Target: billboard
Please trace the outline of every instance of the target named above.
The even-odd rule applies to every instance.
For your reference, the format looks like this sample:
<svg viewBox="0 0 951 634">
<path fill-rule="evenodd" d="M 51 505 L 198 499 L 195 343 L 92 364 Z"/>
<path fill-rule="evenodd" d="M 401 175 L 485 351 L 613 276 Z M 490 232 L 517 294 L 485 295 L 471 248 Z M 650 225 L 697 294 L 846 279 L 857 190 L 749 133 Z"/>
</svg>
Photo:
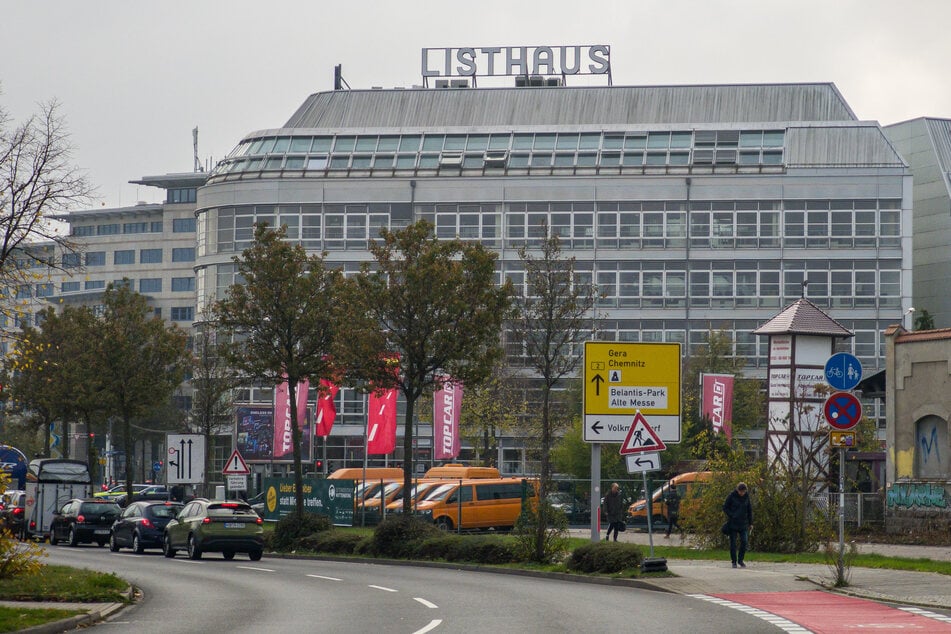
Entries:
<svg viewBox="0 0 951 634">
<path fill-rule="evenodd" d="M 293 452 L 280 456 L 274 456 L 274 407 L 258 407 L 244 406 L 236 408 L 236 433 L 235 444 L 237 449 L 244 459 L 249 462 L 269 462 L 273 461 L 288 462 L 293 460 Z M 311 453 L 313 430 L 309 409 L 306 418 L 302 423 L 302 460 L 307 461 L 311 460 Z"/>
</svg>

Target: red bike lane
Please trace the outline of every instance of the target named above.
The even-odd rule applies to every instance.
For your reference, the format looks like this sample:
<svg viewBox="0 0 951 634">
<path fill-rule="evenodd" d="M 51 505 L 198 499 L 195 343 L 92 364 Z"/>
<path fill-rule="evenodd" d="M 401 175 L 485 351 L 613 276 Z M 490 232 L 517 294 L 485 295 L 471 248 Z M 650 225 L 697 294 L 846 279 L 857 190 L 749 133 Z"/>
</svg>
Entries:
<svg viewBox="0 0 951 634">
<path fill-rule="evenodd" d="M 737 593 L 704 595 L 691 595 L 756 615 L 788 632 L 801 632 L 805 630 L 819 634 L 832 634 L 861 631 L 951 633 L 951 618 L 925 609 L 911 607 L 905 608 L 894 607 L 869 600 L 821 591 L 798 591 L 792 592 Z"/>
</svg>

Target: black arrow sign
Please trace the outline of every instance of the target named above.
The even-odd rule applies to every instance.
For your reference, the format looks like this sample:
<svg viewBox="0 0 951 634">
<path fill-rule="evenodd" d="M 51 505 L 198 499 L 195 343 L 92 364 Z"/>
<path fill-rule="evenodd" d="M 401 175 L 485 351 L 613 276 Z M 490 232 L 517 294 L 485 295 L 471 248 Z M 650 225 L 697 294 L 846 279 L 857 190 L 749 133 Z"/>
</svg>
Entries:
<svg viewBox="0 0 951 634">
<path fill-rule="evenodd" d="M 639 457 L 634 461 L 637 466 L 641 466 L 641 465 L 646 463 L 647 464 L 651 467 L 653 467 L 653 459 L 648 459 Z"/>
<path fill-rule="evenodd" d="M 600 434 L 601 429 L 603 429 L 602 425 L 601 425 L 599 420 L 596 420 L 593 425 L 592 423 L 591 430 L 597 434 Z"/>
<path fill-rule="evenodd" d="M 599 374 L 595 374 L 591 381 L 591 382 L 595 383 L 596 392 L 596 396 L 600 396 L 600 385 L 605 379 Z"/>
<path fill-rule="evenodd" d="M 187 442 L 188 446 L 188 479 L 191 480 L 192 478 L 192 463 L 193 465 L 192 456 L 192 446 L 193 442 L 190 438 Z"/>
<path fill-rule="evenodd" d="M 184 438 L 180 439 L 179 460 L 180 463 L 184 460 L 185 450 L 185 442 Z M 178 470 L 180 480 L 183 479 L 185 475 L 185 464 L 180 464 Z"/>
</svg>

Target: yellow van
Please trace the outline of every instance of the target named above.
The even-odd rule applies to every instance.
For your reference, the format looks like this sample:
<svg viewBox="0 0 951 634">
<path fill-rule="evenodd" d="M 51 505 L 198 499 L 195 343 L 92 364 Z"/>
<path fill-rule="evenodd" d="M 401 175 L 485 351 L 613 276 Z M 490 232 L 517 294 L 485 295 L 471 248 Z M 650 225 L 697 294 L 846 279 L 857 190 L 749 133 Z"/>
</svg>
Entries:
<svg viewBox="0 0 951 634">
<path fill-rule="evenodd" d="M 537 482 L 516 478 L 500 478 L 496 479 L 471 479 L 459 481 L 447 481 L 434 487 L 415 505 L 416 514 L 431 521 L 444 530 L 488 529 L 493 528 L 507 530 L 512 528 L 521 512 L 523 495 L 529 503 L 537 504 Z"/>
<path fill-rule="evenodd" d="M 690 472 L 678 475 L 654 490 L 652 494 L 652 522 L 667 522 L 666 506 L 664 499 L 667 493 L 668 487 L 676 487 L 681 500 L 680 515 L 682 516 L 690 513 L 691 498 L 696 497 L 698 488 L 704 482 L 710 481 L 713 472 L 705 471 L 701 472 Z M 629 522 L 647 524 L 645 499 L 641 499 L 630 505 L 628 510 Z"/>
<path fill-rule="evenodd" d="M 494 467 L 476 466 L 468 466 L 461 464 L 451 463 L 444 465 L 430 468 L 424 475 L 424 479 L 483 479 L 487 478 L 498 479 L 502 477 L 498 469 Z"/>
<path fill-rule="evenodd" d="M 421 500 L 424 496 L 436 486 L 445 483 L 443 480 L 419 480 L 410 491 L 411 507 L 415 507 L 416 503 Z M 401 490 L 386 506 L 386 512 L 388 513 L 401 511 L 403 506 L 403 491 Z"/>
<path fill-rule="evenodd" d="M 366 480 L 402 480 L 404 473 L 402 468 L 378 467 L 369 467 L 364 470 L 361 466 L 356 468 L 341 468 L 328 475 L 326 479 L 350 479 L 358 481 L 362 481 L 365 474 Z"/>
</svg>

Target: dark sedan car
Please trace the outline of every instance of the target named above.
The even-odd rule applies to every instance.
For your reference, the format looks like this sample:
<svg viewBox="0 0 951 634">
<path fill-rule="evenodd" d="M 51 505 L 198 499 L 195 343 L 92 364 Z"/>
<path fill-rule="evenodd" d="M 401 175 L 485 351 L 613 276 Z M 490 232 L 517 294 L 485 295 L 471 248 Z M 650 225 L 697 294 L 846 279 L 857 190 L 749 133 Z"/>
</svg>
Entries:
<svg viewBox="0 0 951 634">
<path fill-rule="evenodd" d="M 133 497 L 133 501 L 163 501 L 172 499 L 171 491 L 165 485 L 150 485 L 138 490 L 134 490 Z M 112 498 L 121 507 L 126 507 L 128 503 L 128 495 L 126 491 Z"/>
<path fill-rule="evenodd" d="M 164 527 L 181 511 L 183 504 L 169 501 L 138 501 L 131 504 L 123 510 L 122 515 L 112 524 L 110 536 L 110 549 L 115 552 L 124 547 L 131 548 L 135 553 L 140 554 L 147 548 L 162 548 Z"/>
<path fill-rule="evenodd" d="M 120 507 L 113 501 L 94 498 L 74 499 L 67 502 L 54 514 L 50 527 L 50 544 L 55 545 L 61 541 L 67 541 L 72 547 L 82 543 L 97 543 L 100 547 L 105 545 L 109 540 L 112 524 L 121 512 Z"/>
<path fill-rule="evenodd" d="M 175 519 L 169 522 L 165 529 L 163 551 L 166 557 L 173 558 L 179 549 L 185 549 L 190 559 L 199 560 L 204 552 L 221 552 L 225 559 L 232 560 L 237 552 L 247 553 L 252 562 L 261 559 L 264 547 L 263 530 L 263 521 L 246 502 L 238 500 L 219 500 L 195 499 L 187 504 Z"/>
<path fill-rule="evenodd" d="M 0 526 L 10 532 L 19 539 L 25 539 L 25 510 L 26 492 L 22 490 L 9 490 L 3 493 L 2 502 L 2 510 L 0 510 Z"/>
</svg>

